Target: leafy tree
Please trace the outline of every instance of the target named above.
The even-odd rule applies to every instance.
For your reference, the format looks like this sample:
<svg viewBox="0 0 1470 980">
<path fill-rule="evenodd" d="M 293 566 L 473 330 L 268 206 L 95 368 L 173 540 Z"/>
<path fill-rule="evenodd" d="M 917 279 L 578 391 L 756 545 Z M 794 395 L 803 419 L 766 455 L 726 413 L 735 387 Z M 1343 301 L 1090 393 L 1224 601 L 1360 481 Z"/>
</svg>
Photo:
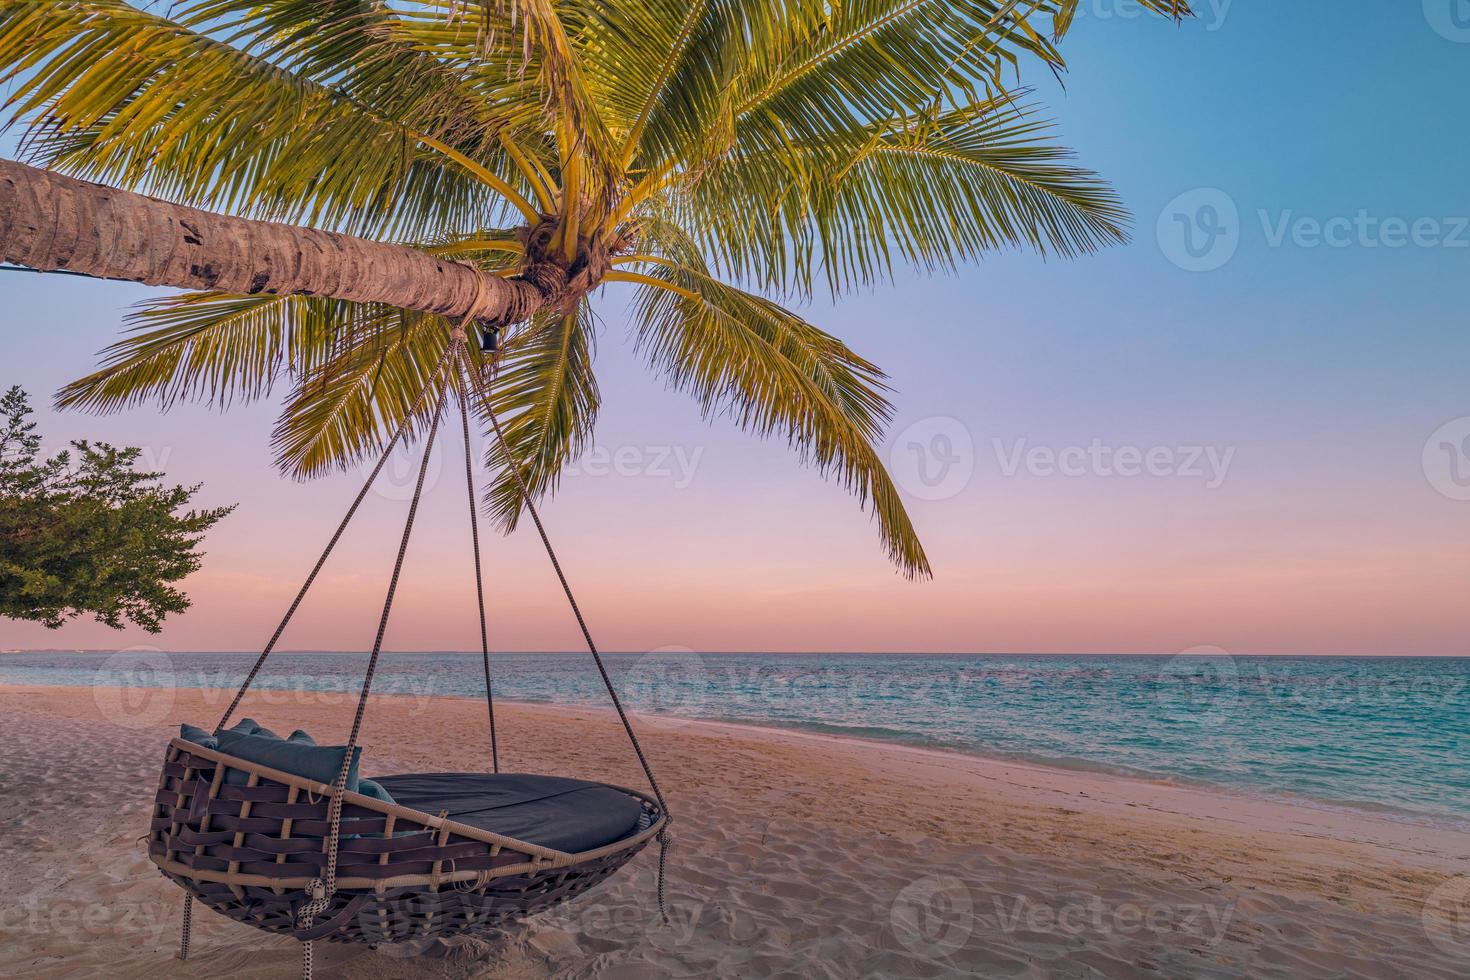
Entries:
<svg viewBox="0 0 1470 980">
<path fill-rule="evenodd" d="M 771 297 L 841 293 L 887 280 L 897 266 L 944 272 L 1007 247 L 1069 257 L 1124 240 L 1127 211 L 1101 177 L 1072 163 L 1013 81 L 1026 63 L 1061 72 L 1060 45 L 1081 0 L 186 0 L 168 5 L 101 0 L 0 0 L 0 69 L 28 159 L 51 172 L 0 161 L 0 259 L 198 290 L 150 306 L 97 372 L 64 388 L 61 403 L 109 411 L 148 398 L 259 398 L 284 379 L 291 389 L 274 435 L 280 467 L 302 477 L 375 453 L 404 418 L 459 321 L 505 326 L 499 381 L 490 396 L 531 494 L 546 494 L 589 441 L 601 400 L 593 369 L 595 288 L 607 282 L 633 283 L 632 340 L 662 382 L 690 394 L 705 413 L 787 441 L 804 460 L 839 480 L 873 511 L 888 555 L 908 575 L 929 574 L 923 547 L 876 449 L 893 412 L 879 367 Z M 524 506 L 514 474 L 492 453 L 488 505 L 511 527 Z M 1190 14 L 1188 0 L 1139 0 L 1144 8 L 1176 19 Z M 893 327 L 920 337 L 924 311 Z"/>
<path fill-rule="evenodd" d="M 179 512 L 200 488 L 158 484 L 162 474 L 139 471 L 136 466 L 141 450 L 75 440 L 70 448 L 44 459 L 26 394 L 15 385 L 0 400 L 0 616 L 40 622 L 53 629 L 88 612 L 104 624 L 121 630 L 126 619 L 150 632 L 159 632 L 166 615 L 188 609 L 189 598 L 171 585 L 199 568 L 202 555 L 196 550 L 204 533 L 234 507 Z"/>
</svg>

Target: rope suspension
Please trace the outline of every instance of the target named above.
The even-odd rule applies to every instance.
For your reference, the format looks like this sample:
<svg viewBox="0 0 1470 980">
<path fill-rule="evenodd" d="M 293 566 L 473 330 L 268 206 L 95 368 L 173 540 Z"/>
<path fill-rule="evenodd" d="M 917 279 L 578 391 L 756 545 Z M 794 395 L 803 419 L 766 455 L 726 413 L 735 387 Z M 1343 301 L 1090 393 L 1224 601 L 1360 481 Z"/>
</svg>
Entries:
<svg viewBox="0 0 1470 980">
<path fill-rule="evenodd" d="M 335 891 L 343 796 L 371 689 L 394 599 L 421 498 L 432 450 L 448 391 L 446 385 L 433 415 L 408 512 L 388 587 L 381 616 L 356 709 L 341 768 L 334 783 L 334 792 L 329 807 L 329 827 L 324 877 L 313 880 L 309 889 L 313 898 L 298 911 L 298 928 L 308 928 L 315 917 L 328 907 Z"/>
<path fill-rule="evenodd" d="M 665 826 L 657 836 L 660 846 L 657 893 L 660 916 L 666 923 L 669 919 L 666 902 L 666 868 L 668 852 L 674 841 L 668 830 L 673 821 L 664 795 L 618 695 L 555 552 L 525 480 L 504 436 L 503 430 L 491 404 L 488 387 L 477 373 L 461 345 L 456 351 L 462 370 L 469 378 L 480 398 L 506 465 L 513 476 L 525 506 L 532 519 L 614 707 L 652 790 L 666 818 Z M 498 354 L 489 367 L 492 377 L 499 361 Z"/>
<path fill-rule="evenodd" d="M 449 363 L 453 345 L 445 350 L 430 376 L 396 429 L 370 473 L 277 627 L 249 672 L 216 726 L 216 732 L 222 731 L 232 716 L 298 609 L 395 448 L 405 435 L 412 420 L 417 414 Z"/>
<path fill-rule="evenodd" d="M 459 366 L 466 344 L 465 332 L 462 324 L 455 328 L 452 342 L 455 348 L 456 363 L 452 371 L 459 402 L 465 453 L 465 469 L 475 573 L 476 595 L 478 605 L 486 701 L 493 772 L 499 773 L 498 748 L 488 645 L 488 636 L 478 524 L 478 502 L 475 491 L 472 468 L 472 453 L 468 415 L 468 395 Z"/>
<path fill-rule="evenodd" d="M 472 470 L 468 402 L 475 396 L 489 419 L 497 446 L 529 512 L 604 685 L 666 822 L 657 835 L 660 847 L 657 894 L 660 917 L 667 922 L 666 865 L 672 838 L 667 829 L 672 821 L 665 798 L 566 577 L 490 399 L 489 384 L 472 361 L 462 324 L 453 329 L 450 342 L 394 433 L 282 619 L 215 728 L 222 732 L 267 660 L 395 448 L 402 442 L 430 395 L 438 394 L 377 630 L 354 715 L 352 727 L 329 806 L 326 857 L 321 876 L 310 881 L 307 901 L 296 910 L 296 930 L 305 931 L 331 904 L 336 885 L 344 793 L 409 542 L 423 494 L 430 457 L 451 390 L 460 403 L 461 428 L 466 452 L 466 486 L 468 495 L 492 766 L 499 773 L 498 746 L 490 667 L 483 569 L 478 527 L 478 506 Z M 486 370 L 492 382 L 504 348 L 492 341 Z M 303 977 L 311 977 L 313 954 L 311 940 L 302 941 Z M 192 902 L 187 902 L 180 955 L 187 955 Z"/>
<path fill-rule="evenodd" d="M 183 909 L 179 951 L 176 957 L 182 961 L 187 960 L 191 942 L 193 897 L 192 893 L 186 893 Z"/>
</svg>

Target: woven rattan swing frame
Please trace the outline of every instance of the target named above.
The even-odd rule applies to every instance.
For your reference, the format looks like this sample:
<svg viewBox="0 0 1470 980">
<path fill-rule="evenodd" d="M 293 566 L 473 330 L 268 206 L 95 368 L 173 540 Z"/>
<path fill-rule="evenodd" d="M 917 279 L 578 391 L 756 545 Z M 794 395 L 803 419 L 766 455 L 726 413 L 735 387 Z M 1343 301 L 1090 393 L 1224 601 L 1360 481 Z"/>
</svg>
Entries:
<svg viewBox="0 0 1470 980">
<path fill-rule="evenodd" d="M 456 326 L 447 348 L 215 729 L 221 731 L 233 715 L 408 426 L 443 377 L 390 584 L 338 779 L 329 785 L 270 768 L 177 737 L 169 743 L 154 800 L 147 842 L 149 860 L 186 892 L 179 958 L 188 958 L 194 900 L 237 921 L 302 941 L 302 976 L 312 977 L 312 942 L 399 943 L 484 931 L 564 902 L 603 882 L 656 838 L 660 844 L 657 904 L 665 917 L 664 875 L 670 818 L 665 800 L 575 599 L 489 401 L 487 384 L 471 358 L 463 327 Z M 348 791 L 346 783 L 439 422 L 452 386 L 460 403 L 479 607 L 492 771 L 499 771 L 475 492 L 470 461 L 468 401 L 478 397 L 507 468 L 512 473 L 652 792 L 610 786 L 639 802 L 638 829 L 624 838 L 586 852 L 567 852 L 479 829 L 453 820 Z"/>
</svg>

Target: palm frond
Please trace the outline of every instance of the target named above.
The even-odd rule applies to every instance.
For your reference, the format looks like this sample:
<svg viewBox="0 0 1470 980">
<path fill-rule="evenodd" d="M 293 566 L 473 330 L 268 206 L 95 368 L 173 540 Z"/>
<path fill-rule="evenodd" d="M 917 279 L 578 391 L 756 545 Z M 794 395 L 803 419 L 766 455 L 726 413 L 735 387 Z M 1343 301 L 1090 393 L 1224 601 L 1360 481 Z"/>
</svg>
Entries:
<svg viewBox="0 0 1470 980">
<path fill-rule="evenodd" d="M 586 75 L 584 51 L 574 42 L 563 19 L 563 12 L 576 13 L 579 4 L 558 4 L 553 0 L 516 0 L 517 10 L 523 21 L 527 49 L 539 55 L 541 74 L 540 87 L 553 109 L 560 148 L 560 164 L 565 169 L 572 160 L 578 168 L 585 159 L 591 182 L 586 195 L 605 209 L 615 202 L 622 173 L 617 150 Z M 574 205 L 578 196 L 574 181 L 563 175 L 563 194 Z"/>
<path fill-rule="evenodd" d="M 240 296 L 198 291 L 147 303 L 130 316 L 130 334 L 103 351 L 103 368 L 62 388 L 57 397 L 58 407 L 111 412 L 155 399 L 165 409 L 178 400 L 204 400 L 224 406 L 237 399 L 247 402 L 269 394 L 278 375 L 304 373 L 332 355 L 346 337 L 341 327 L 348 304 L 322 297 L 257 295 Z"/>
<path fill-rule="evenodd" d="M 990 251 L 1018 247 L 1070 257 L 1126 240 L 1127 212 L 1110 186 L 1094 173 L 1070 163 L 1071 152 L 1048 141 L 1049 127 L 1009 94 L 941 112 L 928 111 L 881 122 L 853 145 L 799 144 L 729 162 L 691 183 L 679 202 L 681 224 L 698 230 L 699 246 L 733 276 L 765 287 L 803 292 L 812 280 L 824 275 L 833 293 L 889 277 L 896 260 L 926 270 L 951 270 Z"/>
<path fill-rule="evenodd" d="M 431 380 L 450 341 L 448 324 L 441 317 L 371 305 L 361 305 L 351 312 L 362 322 L 353 332 L 357 339 L 333 357 L 299 378 L 274 428 L 272 441 L 278 467 L 285 473 L 304 480 L 335 468 L 345 468 L 381 451 L 391 434 L 407 417 L 420 392 Z M 411 432 L 425 425 L 440 403 L 433 397 L 424 400 L 416 417 L 409 420 Z"/>
<path fill-rule="evenodd" d="M 804 461 L 835 477 L 872 511 L 879 524 L 882 541 L 892 560 L 910 577 L 929 577 L 932 571 L 899 494 L 874 447 L 891 415 L 882 373 L 835 338 L 769 300 L 739 290 L 689 268 L 652 265 L 639 274 L 634 327 L 638 347 L 674 388 L 692 394 L 707 416 L 723 415 L 756 435 L 783 435 Z"/>
<path fill-rule="evenodd" d="M 1062 63 L 1057 49 L 1030 21 L 1060 12 L 1056 0 L 855 0 L 838 4 L 757 0 L 735 17 L 716 17 L 690 45 L 696 52 L 708 40 L 722 56 L 691 60 L 672 112 L 651 125 L 643 165 L 659 175 L 672 168 L 696 175 L 726 157 L 770 152 L 793 143 L 849 144 L 861 140 L 876 122 L 946 101 L 974 101 L 1004 89 L 1003 69 L 1030 55 L 1056 70 Z"/>
<path fill-rule="evenodd" d="M 484 180 L 422 142 L 421 132 L 351 97 L 217 38 L 115 0 L 41 1 L 0 6 L 0 77 L 17 82 L 8 107 L 29 125 L 21 146 L 30 159 L 75 175 L 142 190 L 185 203 L 278 220 L 300 221 L 358 232 L 410 237 L 499 223 L 506 210 L 506 198 L 489 191 Z M 446 129 L 450 124 L 423 108 L 444 100 L 443 92 L 426 84 L 403 87 L 418 94 L 416 103 L 389 107 L 409 114 L 417 105 L 425 129 Z M 500 165 L 491 157 L 483 169 Z"/>
<path fill-rule="evenodd" d="M 563 296 L 557 283 L 591 284 L 611 260 L 610 280 L 637 284 L 635 341 L 651 364 L 704 408 L 755 433 L 785 437 L 804 459 L 855 492 L 876 516 L 890 556 L 909 575 L 928 575 L 927 559 L 875 447 L 891 414 L 882 373 L 828 334 L 754 291 L 808 295 L 821 279 L 836 293 L 891 277 L 899 267 L 945 271 L 995 250 L 1015 248 L 1072 257 L 1123 239 L 1128 216 L 1100 177 L 1073 164 L 1014 86 L 1023 64 L 1065 71 L 1060 47 L 1082 0 L 181 0 L 164 8 L 115 0 L 0 0 L 0 81 L 10 84 L 6 112 L 29 159 L 54 169 L 203 207 L 410 243 L 439 256 L 547 286 L 549 311 L 508 331 L 492 399 L 533 497 L 554 492 L 560 472 L 587 445 L 599 406 L 590 296 Z M 299 477 L 350 464 L 382 446 L 447 348 L 449 324 L 440 317 L 316 296 L 233 296 L 194 293 L 146 306 L 97 372 L 62 389 L 60 404 L 108 411 L 147 399 L 254 400 L 289 381 L 292 393 L 273 433 L 280 466 Z M 486 502 L 501 525 L 513 527 L 526 500 L 499 462 Z M 1188 0 L 1139 0 L 1146 9 L 1175 19 L 1191 14 Z"/>
<path fill-rule="evenodd" d="M 595 322 L 589 305 L 584 302 L 574 312 L 542 314 L 505 341 L 487 395 L 527 490 L 535 501 L 555 490 L 564 467 L 579 456 L 589 442 L 601 400 L 593 370 L 595 346 Z M 485 491 L 485 502 L 493 519 L 506 530 L 514 529 L 525 506 L 525 495 L 494 440 L 487 446 L 487 461 L 494 476 Z M 483 416 L 483 405 L 474 402 L 475 411 Z"/>
<path fill-rule="evenodd" d="M 436 0 L 400 0 L 392 5 L 346 0 L 193 0 L 186 12 L 188 26 L 225 35 L 227 40 L 283 69 L 323 87 L 430 140 L 432 148 L 452 154 L 467 166 L 484 167 L 513 183 L 520 197 L 534 193 L 534 172 L 519 165 L 522 152 L 540 161 L 547 159 L 540 136 L 546 129 L 544 98 L 535 82 L 526 78 L 524 56 L 518 69 L 506 47 L 482 42 L 509 33 L 513 23 L 504 11 L 488 8 L 461 13 Z"/>
<path fill-rule="evenodd" d="M 1142 9 L 1161 15 L 1177 22 L 1195 15 L 1189 0 L 1137 0 Z M 1081 0 L 1063 0 L 1053 16 L 1053 39 L 1059 41 L 1065 36 L 1074 22 Z"/>
</svg>

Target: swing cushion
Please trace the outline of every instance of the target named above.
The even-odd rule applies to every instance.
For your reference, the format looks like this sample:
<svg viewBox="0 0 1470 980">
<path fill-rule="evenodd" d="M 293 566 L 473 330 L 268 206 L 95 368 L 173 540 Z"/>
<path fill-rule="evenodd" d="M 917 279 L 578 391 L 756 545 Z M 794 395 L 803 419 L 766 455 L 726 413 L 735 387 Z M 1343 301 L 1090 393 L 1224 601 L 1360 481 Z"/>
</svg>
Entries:
<svg viewBox="0 0 1470 980">
<path fill-rule="evenodd" d="M 252 735 L 275 739 L 280 739 L 276 733 L 260 725 L 255 719 L 246 717 L 233 726 L 227 731 L 248 735 Z"/>
<path fill-rule="evenodd" d="M 377 777 L 377 781 L 399 805 L 435 815 L 447 810 L 450 819 L 486 831 L 570 853 L 591 850 L 627 837 L 639 829 L 643 809 L 639 800 L 618 789 L 594 782 L 533 774 L 429 773 Z"/>
<path fill-rule="evenodd" d="M 215 736 L 209 732 L 196 726 L 185 723 L 180 725 L 180 736 L 184 739 L 208 749 L 217 750 L 218 742 Z"/>
<path fill-rule="evenodd" d="M 180 725 L 180 736 L 186 740 L 212 750 L 219 749 L 218 739 L 213 733 L 194 725 L 185 723 Z M 274 738 L 278 737 L 271 731 L 262 727 L 253 719 L 247 717 L 228 730 L 236 733 Z M 293 733 L 293 739 L 298 735 L 305 735 L 304 732 Z"/>
<path fill-rule="evenodd" d="M 386 789 L 373 779 L 361 778 L 356 791 L 360 794 L 385 803 L 392 804 L 396 802 Z"/>
<path fill-rule="evenodd" d="M 284 740 L 274 735 L 249 735 L 229 729 L 218 734 L 218 750 L 224 754 L 326 784 L 333 784 L 338 776 L 345 753 L 345 746 L 319 746 L 305 742 Z M 361 746 L 355 747 L 345 789 L 351 792 L 358 792 Z M 226 775 L 226 783 L 243 784 L 249 777 L 240 770 L 232 769 Z"/>
</svg>

